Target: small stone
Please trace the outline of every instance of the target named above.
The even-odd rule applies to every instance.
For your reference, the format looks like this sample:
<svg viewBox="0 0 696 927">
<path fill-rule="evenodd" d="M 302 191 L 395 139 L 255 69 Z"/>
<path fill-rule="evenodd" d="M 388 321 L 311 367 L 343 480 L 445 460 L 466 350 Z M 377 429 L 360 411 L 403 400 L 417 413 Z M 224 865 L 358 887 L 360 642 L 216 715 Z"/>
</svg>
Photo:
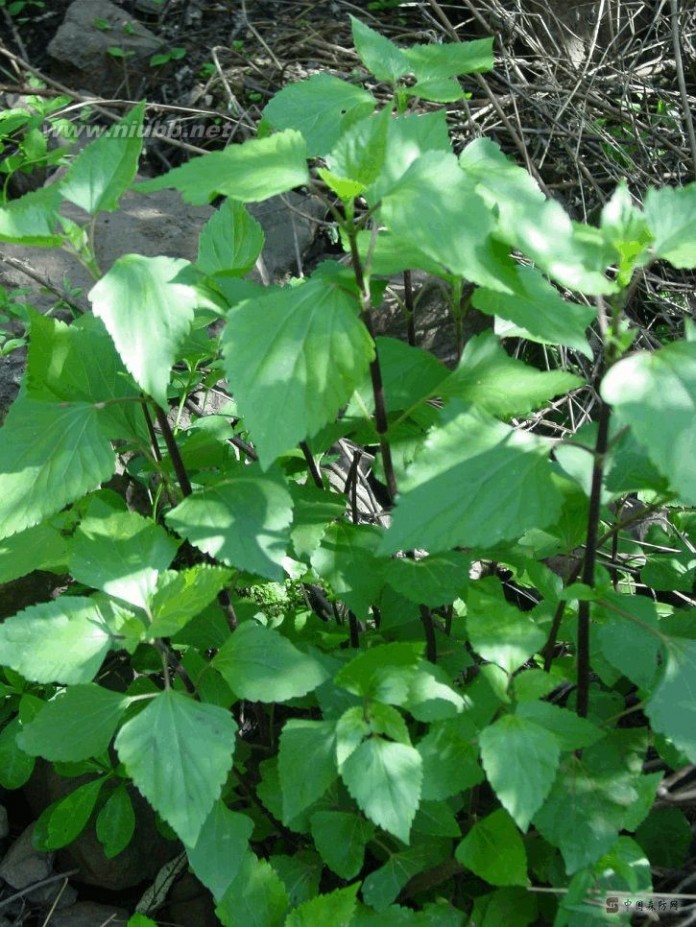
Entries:
<svg viewBox="0 0 696 927">
<path fill-rule="evenodd" d="M 52 874 L 54 853 L 38 851 L 33 846 L 32 840 L 35 824 L 32 824 L 15 840 L 0 864 L 0 877 L 11 886 L 16 889 L 23 889 L 46 878 Z"/>
<path fill-rule="evenodd" d="M 165 7 L 165 0 L 135 0 L 134 7 L 137 12 L 152 16 L 159 16 L 163 11 Z"/>
<path fill-rule="evenodd" d="M 108 0 L 75 0 L 68 9 L 64 21 L 49 44 L 48 51 L 51 56 L 80 72 L 80 77 L 92 91 L 102 94 L 115 91 L 123 81 L 125 67 L 128 73 L 146 68 L 152 55 L 161 49 L 162 43 L 153 33 Z M 119 48 L 121 53 L 117 58 L 110 53 L 109 48 Z"/>
</svg>

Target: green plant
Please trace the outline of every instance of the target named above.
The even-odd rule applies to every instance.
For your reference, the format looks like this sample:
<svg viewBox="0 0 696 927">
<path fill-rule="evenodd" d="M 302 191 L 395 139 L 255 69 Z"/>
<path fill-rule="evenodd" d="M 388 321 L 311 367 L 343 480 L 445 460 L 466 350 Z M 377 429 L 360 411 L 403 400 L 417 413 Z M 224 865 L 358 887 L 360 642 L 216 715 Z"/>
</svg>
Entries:
<svg viewBox="0 0 696 927">
<path fill-rule="evenodd" d="M 191 204 L 226 198 L 201 233 L 197 261 L 127 254 L 101 275 L 85 229 L 58 217 L 61 198 L 96 213 L 114 210 L 136 173 L 144 105 L 82 152 L 61 182 L 0 209 L 0 239 L 71 248 L 94 273 L 93 315 L 63 323 L 33 314 L 26 379 L 2 429 L 0 445 L 0 582 L 40 569 L 70 574 L 74 585 L 55 599 L 23 610 L 0 625 L 4 719 L 0 784 L 21 787 L 37 756 L 93 778 L 43 813 L 36 839 L 46 850 L 68 845 L 93 816 L 106 855 L 118 855 L 135 829 L 128 784 L 133 783 L 183 843 L 191 869 L 212 893 L 224 927 L 403 927 L 590 925 L 628 920 L 603 898 L 651 892 L 651 866 L 682 866 L 691 838 L 684 813 L 652 807 L 664 772 L 696 763 L 696 634 L 689 595 L 694 583 L 696 343 L 693 333 L 652 353 L 633 349 L 636 331 L 625 310 L 636 274 L 655 260 L 696 267 L 695 186 L 650 191 L 641 210 L 621 186 L 606 205 L 597 227 L 575 223 L 491 142 L 479 138 L 454 155 L 443 111 L 409 112 L 412 99 L 451 103 L 465 96 L 457 75 L 492 67 L 492 41 L 400 48 L 353 19 L 355 47 L 374 78 L 393 87 L 394 105 L 382 106 L 365 90 L 324 73 L 285 88 L 268 103 L 258 139 L 195 159 L 136 189 L 176 188 Z M 324 197 L 351 263 L 324 262 L 308 279 L 265 288 L 243 279 L 262 249 L 263 232 L 243 206 L 305 185 Z M 464 285 L 474 284 L 472 305 L 495 319 L 496 330 L 469 340 L 454 371 L 415 346 L 371 334 L 387 279 L 421 267 L 448 285 L 457 324 L 468 305 Z M 595 420 L 550 438 L 533 432 L 534 412 L 560 396 L 594 396 Z M 503 336 L 551 347 L 568 365 L 544 371 L 505 352 Z M 372 509 L 359 504 L 364 453 L 374 452 L 382 486 Z M 110 487 L 118 456 L 144 501 L 136 512 Z M 225 376 L 231 392 L 228 405 L 206 418 L 196 400 Z M 643 549 L 628 530 L 655 511 L 661 513 Z M 340 490 L 328 478 L 340 447 L 348 457 Z M 131 669 L 118 692 L 104 683 L 124 660 Z M 683 590 L 686 608 L 660 592 Z M 564 298 L 553 284 L 589 299 Z M 636 577 L 655 595 L 637 594 Z"/>
<path fill-rule="evenodd" d="M 32 95 L 26 97 L 22 106 L 4 110 L 0 115 L 0 174 L 5 175 L 0 202 L 6 202 L 11 178 L 17 174 L 28 174 L 59 164 L 65 160 L 66 150 L 60 147 L 49 148 L 47 128 L 54 134 L 65 136 L 70 123 L 60 116 L 60 111 L 71 101 L 67 96 L 48 99 Z"/>
<path fill-rule="evenodd" d="M 0 0 L 0 8 L 5 9 L 10 17 L 16 18 L 19 23 L 27 22 L 29 17 L 21 15 L 26 11 L 30 12 L 32 8 L 37 10 L 46 8 L 44 0 L 8 0 Z"/>
<path fill-rule="evenodd" d="M 173 47 L 165 52 L 153 55 L 150 59 L 150 66 L 160 66 L 169 63 L 173 61 L 182 59 L 186 54 L 186 49 L 182 47 Z"/>
<path fill-rule="evenodd" d="M 110 46 L 106 49 L 108 54 L 115 58 L 124 59 L 134 57 L 135 52 L 131 50 L 127 51 L 119 46 Z"/>
<path fill-rule="evenodd" d="M 198 77 L 203 80 L 207 80 L 213 76 L 216 72 L 216 68 L 214 62 L 206 62 L 202 64 L 198 71 Z"/>
<path fill-rule="evenodd" d="M 26 346 L 26 328 L 28 324 L 30 311 L 26 304 L 21 299 L 31 291 L 22 287 L 10 292 L 4 287 L 0 287 L 0 357 L 5 356 L 22 347 Z"/>
</svg>

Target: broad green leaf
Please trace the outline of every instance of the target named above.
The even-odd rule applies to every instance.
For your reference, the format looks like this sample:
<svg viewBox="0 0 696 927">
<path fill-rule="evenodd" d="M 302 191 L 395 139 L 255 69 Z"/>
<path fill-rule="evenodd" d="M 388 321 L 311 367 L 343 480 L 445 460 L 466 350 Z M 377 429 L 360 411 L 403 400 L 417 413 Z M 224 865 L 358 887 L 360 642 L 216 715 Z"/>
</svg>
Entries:
<svg viewBox="0 0 696 927">
<path fill-rule="evenodd" d="M 72 575 L 79 581 L 140 608 L 144 608 L 155 589 L 159 572 L 168 569 L 180 544 L 160 526 L 152 521 L 130 511 L 120 512 L 105 510 L 98 501 L 91 505 L 74 535 L 70 566 Z"/>
<path fill-rule="evenodd" d="M 253 853 L 247 852 L 242 862 L 240 869 L 216 909 L 216 913 L 224 927 L 282 927 L 285 917 L 289 901 L 287 893 L 282 881 L 268 862 L 257 859 Z"/>
<path fill-rule="evenodd" d="M 285 927 L 316 927 L 321 924 L 331 925 L 331 927 L 350 927 L 356 905 L 356 894 L 359 887 L 359 883 L 342 889 L 338 889 L 329 894 L 322 894 L 305 902 L 290 912 L 285 922 Z"/>
<path fill-rule="evenodd" d="M 431 261 L 442 268 L 441 273 L 464 277 L 477 284 L 504 293 L 514 291 L 513 263 L 505 252 L 494 246 L 491 237 L 495 227 L 494 215 L 475 190 L 475 184 L 463 173 L 454 154 L 436 151 L 425 153 L 411 165 L 401 179 L 389 191 L 382 201 L 381 216 L 396 241 L 396 247 L 404 246 L 410 251 L 422 254 L 428 264 L 423 269 L 428 270 Z"/>
<path fill-rule="evenodd" d="M 456 79 L 440 78 L 425 78 L 418 81 L 411 86 L 404 87 L 404 93 L 411 97 L 415 97 L 425 100 L 441 103 L 455 102 L 467 98 L 467 93 Z"/>
<path fill-rule="evenodd" d="M 339 770 L 345 761 L 370 734 L 371 729 L 362 707 L 355 705 L 346 709 L 336 722 L 336 759 Z"/>
<path fill-rule="evenodd" d="M 256 795 L 265 807 L 277 820 L 281 820 L 283 815 L 278 756 L 276 755 L 266 759 L 262 760 L 259 765 L 260 780 L 256 786 Z"/>
<path fill-rule="evenodd" d="M 445 670 L 441 666 L 423 662 L 410 677 L 408 697 L 403 706 L 417 721 L 430 722 L 456 717 L 465 707 L 466 701 L 452 686 L 452 681 Z"/>
<path fill-rule="evenodd" d="M 166 690 L 158 695 L 147 707 L 122 727 L 116 739 L 117 752 L 138 789 L 187 846 L 194 846 L 226 779 L 232 762 L 237 726 L 230 713 L 214 705 L 202 704 L 172 690 Z"/>
<path fill-rule="evenodd" d="M 469 571 L 472 562 L 470 558 L 457 551 L 446 554 L 436 554 L 416 560 L 408 558 L 395 558 L 387 562 L 384 573 L 385 579 L 395 590 L 416 604 L 424 604 L 433 607 L 449 604 L 456 598 L 463 595 L 469 584 Z"/>
<path fill-rule="evenodd" d="M 496 317 L 496 333 L 501 337 L 520 337 L 543 344 L 559 344 L 572 348 L 590 359 L 593 355 L 585 332 L 596 316 L 596 310 L 562 298 L 556 289 L 534 267 L 518 266 L 516 270 L 517 282 L 513 293 L 499 293 L 483 287 L 475 291 L 472 298 L 472 305 L 483 312 Z"/>
<path fill-rule="evenodd" d="M 483 781 L 484 774 L 478 759 L 478 749 L 476 745 L 476 732 L 471 723 L 460 717 L 433 723 L 427 735 L 416 745 L 423 762 L 423 776 L 422 799 L 429 801 L 440 801 L 464 792 Z"/>
<path fill-rule="evenodd" d="M 471 338 L 466 345 L 456 369 L 439 388 L 441 396 L 446 399 L 454 397 L 471 404 L 492 415 L 502 418 L 524 415 L 543 405 L 555 396 L 582 385 L 584 380 L 563 370 L 540 371 L 508 355 L 492 333 L 485 333 Z"/>
<path fill-rule="evenodd" d="M 297 131 L 289 129 L 265 138 L 251 139 L 239 145 L 230 145 L 223 150 L 195 158 L 159 177 L 136 185 L 135 189 L 144 193 L 173 187 L 179 190 L 184 200 L 195 205 L 205 205 L 218 194 L 243 203 L 259 202 L 307 183 L 309 179 L 306 160 L 308 154 L 304 137 Z"/>
<path fill-rule="evenodd" d="M 431 837 L 461 837 L 461 827 L 455 813 L 447 802 L 429 801 L 423 801 L 413 823 L 413 829 L 415 833 Z"/>
<path fill-rule="evenodd" d="M 334 176 L 359 182 L 363 191 L 377 179 L 383 167 L 387 148 L 387 139 L 391 112 L 389 108 L 384 108 L 376 115 L 369 116 L 353 125 L 343 133 L 326 160 L 329 170 Z"/>
<path fill-rule="evenodd" d="M 183 654 L 182 663 L 195 687 L 201 701 L 230 709 L 237 700 L 233 692 L 221 676 L 202 654 L 208 649 L 207 640 L 199 650 L 198 639 L 192 644 L 185 630 L 183 634 L 178 634 L 172 638 L 176 645 L 189 645 Z M 214 622 L 211 637 L 218 638 L 213 646 L 220 646 L 229 636 L 229 625 L 221 607 L 204 610 L 198 618 L 200 625 L 209 625 Z M 194 633 L 194 640 L 199 635 Z"/>
<path fill-rule="evenodd" d="M 332 722 L 295 719 L 290 719 L 284 726 L 280 737 L 279 762 L 278 766 L 282 793 L 283 819 L 286 824 L 291 823 L 296 817 L 321 798 L 338 776 L 335 752 L 336 748 L 335 726 Z"/>
<path fill-rule="evenodd" d="M 441 110 L 424 114 L 407 114 L 391 118 L 388 125 L 387 145 L 384 162 L 378 177 L 366 193 L 366 198 L 370 206 L 374 206 L 400 179 L 406 172 L 412 163 L 427 151 L 449 152 L 451 148 L 445 110 Z"/>
<path fill-rule="evenodd" d="M 376 346 L 379 359 L 387 407 L 390 413 L 411 408 L 433 396 L 439 396 L 439 386 L 449 377 L 449 370 L 431 353 L 391 337 L 377 337 Z M 366 409 L 371 412 L 374 410 L 374 395 L 370 378 L 367 374 L 357 390 L 361 405 L 354 398 L 348 408 L 347 415 L 359 415 Z"/>
<path fill-rule="evenodd" d="M 320 858 L 313 850 L 301 850 L 291 855 L 285 855 L 275 854 L 270 857 L 269 861 L 276 872 L 280 877 L 287 891 L 291 907 L 295 907 L 317 896 L 324 867 Z M 303 831 L 308 830 L 308 826 L 303 825 Z"/>
<path fill-rule="evenodd" d="M 195 875 L 210 891 L 216 901 L 221 900 L 241 867 L 253 828 L 253 821 L 245 815 L 230 810 L 222 801 L 218 800 L 213 807 L 204 824 L 195 846 L 186 848 L 188 860 Z"/>
<path fill-rule="evenodd" d="M 463 927 L 463 915 L 461 911 L 452 907 L 446 902 L 439 901 L 435 903 L 426 904 L 421 911 L 417 911 L 397 905 L 391 905 L 384 911 L 377 913 L 365 907 L 361 907 L 356 914 L 352 927 Z"/>
<path fill-rule="evenodd" d="M 96 821 L 96 835 L 103 848 L 105 856 L 110 859 L 120 854 L 130 843 L 135 831 L 136 820 L 132 802 L 126 785 L 122 784 L 117 787 L 108 798 L 99 812 Z"/>
<path fill-rule="evenodd" d="M 578 750 L 592 745 L 600 740 L 605 736 L 605 732 L 587 719 L 578 716 L 575 712 L 546 701 L 528 700 L 517 705 L 516 715 L 543 728 L 554 737 L 558 745 L 562 751 Z M 522 675 L 528 675 L 526 670 Z M 522 678 L 517 675 L 516 680 Z"/>
<path fill-rule="evenodd" d="M 20 673 L 27 679 L 42 683 L 78 684 L 91 682 L 112 645 L 115 629 L 108 626 L 113 619 L 107 606 L 89 598 L 76 596 L 66 596 L 49 602 L 29 607 L 0 624 L 0 665 L 10 667 Z"/>
<path fill-rule="evenodd" d="M 100 410 L 100 420 L 103 432 L 110 438 L 138 442 L 143 446 L 148 446 L 150 441 L 142 408 L 135 400 L 140 397 L 140 392 L 129 376 L 102 321 L 90 315 L 83 316 L 69 326 L 57 320 L 36 314 L 32 316 L 26 378 L 26 396 L 31 399 L 77 402 L 106 403 Z"/>
<path fill-rule="evenodd" d="M 528 927 L 539 924 L 539 914 L 537 900 L 534 893 L 522 888 L 507 887 L 476 898 L 471 916 L 477 927 L 499 927 L 504 924 L 508 927 Z"/>
<path fill-rule="evenodd" d="M 153 637 L 166 637 L 175 636 L 193 618 L 204 610 L 228 584 L 231 578 L 231 571 L 216 567 L 200 564 L 187 570 L 169 571 L 159 575 L 156 590 L 150 601 L 150 610 L 153 618 L 148 633 Z"/>
<path fill-rule="evenodd" d="M 363 865 L 366 845 L 374 836 L 374 826 L 356 813 L 336 811 L 318 811 L 310 818 L 312 838 L 319 853 L 328 867 L 343 879 L 349 880 L 357 876 Z"/>
<path fill-rule="evenodd" d="M 186 498 L 166 516 L 167 524 L 198 548 L 229 565 L 275 580 L 282 580 L 284 576 L 283 564 L 290 541 L 290 526 L 292 518 L 292 499 L 280 473 L 261 473 L 258 467 L 240 465 L 228 469 L 229 479 L 198 491 Z"/>
<path fill-rule="evenodd" d="M 471 41 L 439 44 L 435 43 L 414 45 L 404 50 L 404 54 L 411 64 L 414 74 L 419 82 L 427 79 L 448 78 L 464 74 L 486 72 L 494 67 L 493 48 L 493 40 L 488 38 Z"/>
<path fill-rule="evenodd" d="M 402 77 L 412 71 L 412 66 L 405 52 L 384 36 L 374 30 L 349 14 L 350 18 L 354 45 L 365 67 L 379 80 L 394 84 Z"/>
<path fill-rule="evenodd" d="M 231 311 L 222 340 L 227 374 L 241 413 L 265 469 L 282 453 L 315 434 L 326 424 L 334 419 L 340 407 L 346 403 L 373 357 L 373 343 L 358 314 L 358 296 L 343 286 L 341 276 L 326 272 L 292 289 L 276 289 L 261 301 L 246 301 Z"/>
<path fill-rule="evenodd" d="M 157 923 L 145 915 L 139 914 L 134 914 L 128 921 L 126 927 L 157 927 Z"/>
<path fill-rule="evenodd" d="M 652 461 L 669 480 L 672 488 L 678 493 L 685 504 L 696 505 L 696 478 L 694 474 L 693 462 L 696 451 L 696 342 L 675 342 L 653 352 L 639 352 L 621 360 L 610 369 L 602 381 L 601 392 L 604 399 L 614 407 L 615 414 L 621 423 L 630 427 Z"/>
<path fill-rule="evenodd" d="M 278 631 L 263 627 L 251 619 L 241 625 L 228 640 L 211 662 L 239 697 L 250 701 L 281 702 L 302 696 L 313 690 L 325 680 L 328 674 L 319 661 L 298 649 Z"/>
<path fill-rule="evenodd" d="M 60 202 L 59 184 L 52 184 L 47 187 L 24 194 L 21 198 L 11 201 L 0 208 L 0 241 L 20 243 L 27 246 L 58 247 L 62 244 L 64 236 L 56 231 L 58 227 L 58 210 Z"/>
<path fill-rule="evenodd" d="M 142 128 L 145 106 L 142 101 L 98 138 L 81 151 L 70 165 L 66 174 L 59 184 L 61 195 L 93 215 L 103 211 L 113 211 L 118 208 L 120 198 L 136 175 L 143 139 Z"/>
<path fill-rule="evenodd" d="M 4 789 L 13 790 L 20 788 L 28 781 L 32 774 L 35 764 L 35 757 L 28 755 L 17 745 L 17 736 L 20 729 L 20 719 L 16 716 L 6 724 L 0 731 L 0 784 Z"/>
<path fill-rule="evenodd" d="M 307 157 L 324 156 L 331 150 L 345 129 L 354 122 L 370 114 L 376 105 L 375 98 L 365 90 L 326 73 L 320 73 L 287 86 L 274 95 L 263 111 L 263 120 L 275 129 L 296 129 L 303 135 L 307 146 Z"/>
<path fill-rule="evenodd" d="M 442 425 L 433 429 L 425 443 L 423 452 L 407 472 L 394 513 L 392 524 L 385 535 L 380 553 L 389 553 L 416 548 L 426 548 L 432 553 L 458 547 L 493 546 L 502 540 L 512 540 L 533 527 L 543 527 L 556 521 L 560 514 L 560 495 L 552 479 L 547 445 L 543 440 L 510 428 L 480 412 L 451 403 Z"/>
<path fill-rule="evenodd" d="M 544 802 L 553 784 L 560 757 L 560 751 L 557 741 L 551 733 L 538 725 L 521 717 L 506 714 L 480 734 L 480 741 L 482 762 L 488 779 L 502 804 L 522 831 L 526 830 L 532 818 Z"/>
<path fill-rule="evenodd" d="M 352 524 L 345 521 L 339 521 L 329 526 L 319 546 L 311 556 L 310 561 L 314 570 L 348 606 L 357 616 L 362 617 L 377 599 L 383 584 L 382 572 L 386 562 L 376 555 L 382 535 L 377 526 Z"/>
<path fill-rule="evenodd" d="M 252 269 L 263 247 L 264 235 L 262 227 L 247 211 L 241 203 L 227 199 L 206 223 L 200 233 L 196 266 L 205 274 L 216 274 L 221 272 L 232 276 L 242 276 Z"/>
<path fill-rule="evenodd" d="M 318 168 L 317 173 L 327 186 L 331 190 L 345 203 L 349 203 L 363 193 L 365 188 L 363 183 L 338 176 L 325 168 Z"/>
<path fill-rule="evenodd" d="M 653 250 L 656 257 L 669 261 L 676 268 L 693 268 L 696 264 L 696 184 L 692 183 L 682 187 L 666 187 L 648 190 L 645 199 L 644 214 L 649 228 L 654 237 Z"/>
<path fill-rule="evenodd" d="M 431 801 L 429 802 L 422 802 L 414 820 L 413 829 L 415 833 L 428 836 L 457 838 L 461 837 L 461 827 L 454 812 L 449 803 Z"/>
<path fill-rule="evenodd" d="M 668 869 L 679 869 L 685 864 L 692 838 L 691 825 L 684 812 L 677 807 L 658 807 L 653 810 L 636 831 L 635 838 L 648 857 L 652 866 Z"/>
<path fill-rule="evenodd" d="M 576 226 L 558 202 L 545 199 L 536 183 L 528 173 L 503 154 L 495 143 L 487 139 L 477 139 L 466 146 L 460 157 L 460 164 L 468 178 L 475 183 L 477 192 L 489 206 L 498 210 L 498 234 L 513 248 L 529 256 L 540 270 L 564 286 L 589 294 L 615 292 L 618 286 L 606 278 L 605 269 L 616 259 L 616 251 L 608 245 L 600 232 L 587 227 Z"/>
<path fill-rule="evenodd" d="M 690 593 L 696 580 L 696 556 L 684 546 L 680 552 L 662 555 L 656 554 L 647 560 L 640 573 L 641 580 L 647 587 L 657 591 Z"/>
<path fill-rule="evenodd" d="M 31 755 L 40 756 L 52 761 L 79 761 L 102 754 L 107 750 L 122 715 L 127 705 L 127 699 L 121 694 L 91 683 L 72 686 L 55 696 L 29 724 L 24 725 L 18 739 L 20 747 Z"/>
<path fill-rule="evenodd" d="M 366 708 L 365 712 L 371 734 L 382 735 L 396 742 L 411 746 L 411 740 L 408 727 L 402 714 L 389 704 L 384 704 L 380 701 L 375 700 Z"/>
<path fill-rule="evenodd" d="M 83 831 L 91 817 L 105 779 L 101 777 L 80 786 L 65 797 L 49 806 L 41 815 L 37 822 L 35 838 L 43 851 L 57 850 L 69 845 Z"/>
<path fill-rule="evenodd" d="M 375 823 L 404 842 L 408 843 L 410 829 L 420 802 L 422 778 L 422 761 L 419 753 L 412 747 L 374 737 L 360 744 L 341 766 L 341 776 L 348 790 L 366 816 Z"/>
<path fill-rule="evenodd" d="M 526 850 L 520 834 L 511 818 L 505 810 L 499 809 L 473 825 L 471 829 L 456 849 L 455 854 L 457 860 L 481 878 L 493 885 L 508 886 L 520 885 L 525 887 L 528 883 Z"/>
<path fill-rule="evenodd" d="M 370 260 L 371 274 L 388 277 L 403 273 L 403 271 L 416 268 L 438 277 L 447 277 L 446 271 L 436 260 L 426 256 L 417 245 L 411 245 L 403 235 L 393 235 L 386 229 L 381 229 L 375 239 L 373 230 L 359 231 L 357 235 L 358 253 L 363 264 Z"/>
<path fill-rule="evenodd" d="M 312 486 L 302 485 L 292 483 L 289 487 L 293 501 L 294 519 L 291 534 L 294 550 L 297 558 L 309 558 L 319 545 L 330 524 L 343 516 L 346 507 L 345 498 L 337 494 L 331 494 Z"/>
<path fill-rule="evenodd" d="M 662 643 L 657 629 L 659 620 L 654 603 L 648 597 L 605 593 L 595 608 L 593 617 L 602 620 L 593 632 L 594 640 L 604 658 L 621 673 L 641 688 L 648 690 L 653 689 L 662 651 Z"/>
<path fill-rule="evenodd" d="M 601 228 L 605 237 L 617 251 L 620 256 L 618 264 L 618 279 L 622 286 L 628 286 L 634 270 L 645 265 L 650 259 L 648 247 L 652 242 L 652 236 L 645 217 L 634 203 L 626 183 L 622 181 L 602 208 L 601 217 Z M 649 190 L 647 199 L 653 193 Z"/>
<path fill-rule="evenodd" d="M 365 902 L 380 912 L 386 911 L 409 881 L 418 874 L 427 870 L 434 869 L 445 861 L 451 854 L 451 841 L 420 837 L 413 845 L 391 854 L 385 864 L 370 873 L 363 882 L 362 892 Z"/>
<path fill-rule="evenodd" d="M 631 838 L 623 836 L 589 869 L 580 870 L 571 880 L 566 893 L 562 897 L 556 923 L 573 927 L 584 927 L 588 924 L 630 923 L 630 911 L 620 911 L 627 899 L 637 895 L 636 901 L 642 901 L 646 912 L 648 899 L 643 896 L 650 894 L 653 888 L 649 862 L 640 846 Z M 598 908 L 598 899 L 606 899 L 604 909 Z M 613 897 L 615 909 L 608 900 Z M 567 919 L 563 916 L 567 912 Z"/>
<path fill-rule="evenodd" d="M 61 521 L 59 517 L 24 530 L 0 541 L 0 585 L 37 570 L 56 570 L 56 572 L 66 572 L 70 548 L 70 539 L 61 531 Z"/>
<path fill-rule="evenodd" d="M 119 258 L 89 293 L 95 315 L 102 319 L 126 367 L 144 392 L 155 399 L 162 408 L 167 408 L 167 388 L 169 384 L 171 368 L 192 325 L 194 310 L 201 300 L 194 281 L 191 265 L 185 260 L 166 257 L 148 257 L 130 253 Z"/>
<path fill-rule="evenodd" d="M 608 492 L 620 495 L 649 489 L 661 496 L 669 493 L 668 479 L 659 471 L 650 458 L 647 449 L 638 440 L 632 430 L 627 431 L 621 428 L 615 416 L 614 418 L 615 428 L 610 428 L 610 437 L 612 452 L 608 457 L 605 472 L 605 487 Z"/>
<path fill-rule="evenodd" d="M 616 777 L 614 768 L 602 773 L 585 766 L 571 754 L 560 769 L 550 793 L 543 806 L 534 816 L 534 825 L 547 841 L 561 850 L 569 875 L 594 862 L 610 849 L 624 825 L 628 808 L 637 796 L 635 789 L 625 787 L 625 783 Z"/>
<path fill-rule="evenodd" d="M 696 641 L 672 637 L 668 641 L 660 680 L 645 708 L 646 713 L 654 730 L 668 737 L 676 747 L 684 753 L 691 762 L 696 762 Z"/>
<path fill-rule="evenodd" d="M 522 611 L 505 601 L 499 581 L 494 578 L 487 578 L 471 585 L 467 599 L 467 612 L 466 623 L 469 639 L 474 650 L 487 661 L 498 665 L 508 673 L 514 672 L 542 647 L 548 635 L 534 620 L 530 614 Z"/>
<path fill-rule="evenodd" d="M 0 433 L 0 536 L 5 537 L 37 524 L 109 479 L 115 469 L 115 456 L 109 442 L 102 434 L 100 412 L 97 407 L 86 403 L 53 403 L 22 399 L 12 405 Z"/>
<path fill-rule="evenodd" d="M 398 643 L 380 644 L 360 653 L 346 664 L 334 677 L 334 685 L 344 688 L 356 695 L 373 698 L 378 697 L 380 687 L 387 683 L 390 676 L 404 676 L 404 690 L 406 694 L 411 678 L 411 671 L 415 670 L 422 658 L 423 647 L 422 643 Z"/>
</svg>

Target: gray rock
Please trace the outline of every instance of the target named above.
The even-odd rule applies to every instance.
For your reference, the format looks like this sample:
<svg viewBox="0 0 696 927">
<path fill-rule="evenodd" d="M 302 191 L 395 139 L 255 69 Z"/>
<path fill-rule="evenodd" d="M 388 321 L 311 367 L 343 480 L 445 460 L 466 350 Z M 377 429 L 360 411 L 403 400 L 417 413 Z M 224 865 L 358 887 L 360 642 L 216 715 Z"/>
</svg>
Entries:
<svg viewBox="0 0 696 927">
<path fill-rule="evenodd" d="M 53 862 L 55 854 L 51 852 L 42 852 L 33 848 L 32 839 L 35 825 L 32 824 L 15 840 L 0 864 L 0 877 L 14 889 L 23 889 L 35 883 L 42 881 L 53 873 Z"/>
<path fill-rule="evenodd" d="M 158 16 L 165 10 L 165 0 L 135 0 L 134 7 L 137 11 L 147 15 Z"/>
<path fill-rule="evenodd" d="M 124 83 L 124 73 L 132 74 L 147 68 L 150 57 L 163 47 L 160 39 L 118 7 L 106 0 L 75 0 L 68 9 L 63 23 L 48 46 L 49 54 L 75 71 L 86 88 L 100 95 L 113 92 Z M 123 57 L 115 57 L 108 50 L 115 47 L 121 49 Z M 107 24 L 100 27 L 94 23 Z"/>
<path fill-rule="evenodd" d="M 262 259 L 271 282 L 276 281 L 287 274 L 298 275 L 303 271 L 303 259 L 316 238 L 319 221 L 325 216 L 326 210 L 324 205 L 318 197 L 305 196 L 292 191 L 286 194 L 273 197 L 266 201 L 248 206 L 248 211 L 264 227 L 265 243 Z M 252 276 L 258 276 L 257 270 Z"/>
</svg>

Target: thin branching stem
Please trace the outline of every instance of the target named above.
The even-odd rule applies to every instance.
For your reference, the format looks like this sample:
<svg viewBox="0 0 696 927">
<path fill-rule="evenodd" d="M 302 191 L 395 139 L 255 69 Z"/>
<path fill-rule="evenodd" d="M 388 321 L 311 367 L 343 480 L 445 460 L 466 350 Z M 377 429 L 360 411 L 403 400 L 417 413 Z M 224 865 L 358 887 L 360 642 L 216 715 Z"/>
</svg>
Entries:
<svg viewBox="0 0 696 927">
<path fill-rule="evenodd" d="M 593 587 L 595 579 L 595 568 L 597 557 L 602 487 L 609 432 L 610 408 L 606 403 L 601 402 L 597 436 L 592 474 L 585 553 L 581 579 L 586 586 Z M 590 663 L 590 602 L 584 598 L 579 604 L 578 615 L 577 648 L 577 676 L 578 680 L 577 703 L 577 714 L 581 717 L 587 717 L 589 702 L 589 690 L 591 670 Z"/>
<path fill-rule="evenodd" d="M 379 439 L 383 465 L 390 503 L 394 502 L 398 491 L 390 444 L 386 436 L 388 425 L 386 404 L 379 356 L 375 348 L 375 355 L 370 364 L 370 372 L 375 408 L 375 424 Z M 369 286 L 369 278 L 365 275 L 357 244 L 357 237 L 355 228 L 351 226 L 348 230 L 354 274 L 360 291 L 361 307 L 361 317 L 374 343 L 375 337 L 371 314 L 371 298 Z"/>
<path fill-rule="evenodd" d="M 192 487 L 178 446 L 165 412 L 156 404 L 155 409 L 156 418 L 172 461 L 173 466 L 183 495 L 188 496 L 192 494 Z"/>
</svg>

